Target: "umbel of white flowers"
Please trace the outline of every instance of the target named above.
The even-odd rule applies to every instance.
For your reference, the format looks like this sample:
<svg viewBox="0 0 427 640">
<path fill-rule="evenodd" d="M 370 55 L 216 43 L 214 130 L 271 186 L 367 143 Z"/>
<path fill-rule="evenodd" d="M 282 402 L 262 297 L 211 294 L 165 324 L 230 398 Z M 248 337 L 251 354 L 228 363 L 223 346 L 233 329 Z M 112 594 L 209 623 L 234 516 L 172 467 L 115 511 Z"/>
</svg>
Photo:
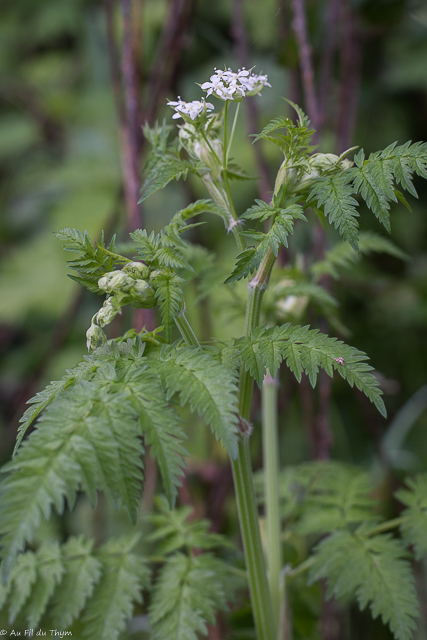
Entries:
<svg viewBox="0 0 427 640">
<path fill-rule="evenodd" d="M 207 97 L 212 95 L 224 101 L 235 101 L 240 102 L 244 96 L 250 96 L 258 94 L 264 86 L 272 87 L 268 82 L 268 75 L 258 75 L 253 73 L 249 70 L 243 68 L 234 73 L 231 69 L 222 71 L 216 68 L 214 74 L 210 77 L 210 81 L 202 84 L 201 87 L 206 93 Z M 173 119 L 182 118 L 190 123 L 199 124 L 207 112 L 211 112 L 215 107 L 203 98 L 199 101 L 183 102 L 179 96 L 177 101 L 171 101 L 166 104 L 175 109 L 176 113 L 172 117 Z"/>
</svg>

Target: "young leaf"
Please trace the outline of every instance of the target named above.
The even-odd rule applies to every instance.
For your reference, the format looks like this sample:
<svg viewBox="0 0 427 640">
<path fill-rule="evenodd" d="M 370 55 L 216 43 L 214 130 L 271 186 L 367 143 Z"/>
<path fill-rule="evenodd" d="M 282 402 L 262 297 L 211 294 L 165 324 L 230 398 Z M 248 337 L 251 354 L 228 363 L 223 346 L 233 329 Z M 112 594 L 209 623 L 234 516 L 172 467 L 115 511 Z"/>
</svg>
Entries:
<svg viewBox="0 0 427 640">
<path fill-rule="evenodd" d="M 176 156 L 170 153 L 162 154 L 157 153 L 153 158 L 151 162 L 149 171 L 145 182 L 141 190 L 141 197 L 139 202 L 143 201 L 151 195 L 167 186 L 173 180 L 186 179 L 189 171 L 191 173 L 206 172 L 207 168 L 202 162 L 196 162 L 192 160 L 183 160 Z"/>
<path fill-rule="evenodd" d="M 184 306 L 184 296 L 181 285 L 182 279 L 174 273 L 165 271 L 156 276 L 154 283 L 155 289 L 156 301 L 159 307 L 162 323 L 165 329 L 166 335 L 166 339 L 170 342 L 171 332 L 174 325 L 175 318 L 179 316 Z"/>
</svg>

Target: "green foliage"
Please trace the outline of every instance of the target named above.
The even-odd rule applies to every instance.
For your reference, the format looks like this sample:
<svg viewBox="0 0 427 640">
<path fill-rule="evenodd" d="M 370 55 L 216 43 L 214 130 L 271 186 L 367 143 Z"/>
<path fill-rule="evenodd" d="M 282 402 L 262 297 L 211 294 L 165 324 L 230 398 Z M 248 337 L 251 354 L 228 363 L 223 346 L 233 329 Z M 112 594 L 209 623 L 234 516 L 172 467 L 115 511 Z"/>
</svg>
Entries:
<svg viewBox="0 0 427 640">
<path fill-rule="evenodd" d="M 319 534 L 329 533 L 341 529 L 353 530 L 359 524 L 377 520 L 377 516 L 373 513 L 374 501 L 369 496 L 372 489 L 371 483 L 367 474 L 359 469 L 335 463 L 315 463 L 310 465 L 302 465 L 296 483 L 304 477 L 305 497 L 301 515 L 294 528 L 298 533 L 305 535 L 314 533 Z"/>
<path fill-rule="evenodd" d="M 353 533 L 343 530 L 334 532 L 315 547 L 314 562 L 310 570 L 310 580 L 327 579 L 328 597 L 348 598 L 354 595 L 362 611 L 369 605 L 374 618 L 380 615 L 384 623 L 388 624 L 397 640 L 409 640 L 412 636 L 411 632 L 416 626 L 415 620 L 418 616 L 417 600 L 413 576 L 408 562 L 404 559 L 405 553 L 401 543 L 389 535 L 378 535 L 370 537 L 364 531 L 364 525 Z"/>
<path fill-rule="evenodd" d="M 315 201 L 318 208 L 323 210 L 340 233 L 350 243 L 354 250 L 358 252 L 358 213 L 356 208 L 358 204 L 353 195 L 359 194 L 381 223 L 390 233 L 390 202 L 396 202 L 402 197 L 397 193 L 394 183 L 399 184 L 416 198 L 417 196 L 412 180 L 413 173 L 427 179 L 427 143 L 413 143 L 409 142 L 397 147 L 395 142 L 384 150 L 371 154 L 366 161 L 363 149 L 354 157 L 355 167 L 341 170 L 333 174 L 314 178 L 314 184 L 308 197 L 308 202 Z"/>
<path fill-rule="evenodd" d="M 99 293 L 98 281 L 104 274 L 113 270 L 114 266 L 117 262 L 121 263 L 129 261 L 114 253 L 115 245 L 115 236 L 111 239 L 109 246 L 105 247 L 103 234 L 95 250 L 87 232 L 83 233 L 79 230 L 67 228 L 60 231 L 55 234 L 59 239 L 63 241 L 63 247 L 66 251 L 77 253 L 79 257 L 73 260 L 67 261 L 67 266 L 71 269 L 76 270 L 79 276 L 69 275 L 70 278 L 81 284 L 93 292 Z"/>
<path fill-rule="evenodd" d="M 211 523 L 207 520 L 188 520 L 193 511 L 191 507 L 182 507 L 170 511 L 168 503 L 162 496 L 159 496 L 156 501 L 158 512 L 146 517 L 154 527 L 154 531 L 149 535 L 149 540 L 158 543 L 156 549 L 159 554 L 165 555 L 176 551 L 183 548 L 189 552 L 194 548 L 201 549 L 210 550 L 220 546 L 227 547 L 232 546 L 225 537 L 208 531 Z"/>
<path fill-rule="evenodd" d="M 404 539 L 410 544 L 414 546 L 416 558 L 419 560 L 427 553 L 427 538 L 426 534 L 427 526 L 427 474 L 422 474 L 413 478 L 409 478 L 405 481 L 409 489 L 400 489 L 396 494 L 397 499 L 408 507 L 401 514 L 403 521 L 400 528 Z"/>
<path fill-rule="evenodd" d="M 351 386 L 355 385 L 361 391 L 373 402 L 382 415 L 385 415 L 385 409 L 376 378 L 371 374 L 372 368 L 366 363 L 367 357 L 364 353 L 316 330 L 311 330 L 307 327 L 293 326 L 289 324 L 268 329 L 264 327 L 255 330 L 251 338 L 239 338 L 229 349 L 240 355 L 243 364 L 261 387 L 267 368 L 274 377 L 283 359 L 300 382 L 303 371 L 308 375 L 311 385 L 315 386 L 319 369 L 324 369 L 331 378 L 335 369 Z"/>
<path fill-rule="evenodd" d="M 308 202 L 315 201 L 317 208 L 322 209 L 331 222 L 339 232 L 350 244 L 355 251 L 358 252 L 358 224 L 356 219 L 359 215 L 356 208 L 358 203 L 353 196 L 354 191 L 351 182 L 351 175 L 343 173 L 334 175 L 316 178 L 314 184 L 308 197 Z"/>
<path fill-rule="evenodd" d="M 281 116 L 272 120 L 258 135 L 254 137 L 254 143 L 260 139 L 265 139 L 279 147 L 283 152 L 288 163 L 294 166 L 298 164 L 304 165 L 307 157 L 310 152 L 315 148 L 309 144 L 312 136 L 315 132 L 314 129 L 310 129 L 310 121 L 299 106 L 288 100 L 285 101 L 297 112 L 298 120 L 295 125 L 290 118 Z M 286 134 L 274 136 L 268 135 L 282 128 L 286 128 Z"/>
<path fill-rule="evenodd" d="M 206 172 L 207 168 L 204 163 L 192 160 L 184 160 L 179 157 L 174 148 L 167 145 L 168 135 L 171 128 L 164 124 L 161 126 L 157 125 L 151 129 L 147 124 L 144 128 L 144 134 L 152 146 L 152 151 L 145 168 L 147 177 L 141 189 L 140 203 L 151 195 L 167 186 L 173 180 L 186 179 L 189 172 L 197 174 L 201 172 Z"/>
<path fill-rule="evenodd" d="M 227 565 L 210 554 L 205 554 L 189 557 L 181 553 L 175 553 L 166 562 L 160 572 L 159 577 L 153 590 L 152 599 L 149 611 L 153 640 L 197 640 L 199 633 L 207 635 L 207 622 L 214 624 L 216 610 L 226 610 L 229 576 Z"/>
<path fill-rule="evenodd" d="M 152 601 L 149 609 L 150 621 L 154 638 L 161 640 L 197 640 L 197 633 L 207 634 L 206 622 L 214 623 L 216 610 L 226 610 L 227 600 L 231 597 L 236 586 L 236 581 L 228 564 L 208 553 L 194 554 L 195 549 L 210 550 L 220 546 L 231 546 L 223 536 L 207 532 L 210 524 L 207 520 L 188 521 L 193 509 L 184 507 L 170 511 L 166 500 L 160 496 L 157 500 L 158 512 L 148 518 L 155 528 L 148 539 L 156 543 L 158 552 L 167 557 L 154 587 Z M 181 550 L 186 550 L 186 556 Z"/>
<path fill-rule="evenodd" d="M 361 232 L 358 240 L 359 248 L 359 253 L 355 253 L 346 242 L 337 243 L 333 248 L 327 251 L 323 260 L 316 262 L 310 267 L 310 271 L 318 277 L 323 274 L 327 274 L 334 278 L 339 278 L 339 270 L 348 268 L 353 264 L 359 261 L 361 255 L 368 255 L 373 252 L 384 253 L 402 260 L 408 260 L 408 256 L 388 239 L 373 232 Z"/>
<path fill-rule="evenodd" d="M 168 400 L 177 392 L 181 405 L 189 404 L 191 411 L 196 411 L 211 428 L 217 439 L 222 441 L 232 457 L 237 456 L 237 448 L 236 379 L 232 372 L 218 362 L 211 356 L 195 348 L 181 348 L 171 350 L 165 349 L 157 369 L 166 389 Z"/>
<path fill-rule="evenodd" d="M 133 551 L 140 536 L 124 537 L 111 540 L 96 551 L 93 550 L 93 541 L 82 537 L 72 537 L 61 547 L 57 542 L 45 542 L 36 552 L 28 551 L 21 555 L 12 571 L 5 590 L 7 594 L 2 606 L 9 605 L 9 620 L 12 625 L 25 606 L 25 619 L 31 628 L 37 627 L 46 611 L 55 626 L 61 629 L 69 628 L 79 617 L 83 625 L 83 636 L 101 640 L 117 640 L 132 612 L 134 603 L 142 601 L 141 590 L 149 586 L 150 574 L 145 560 Z"/>
<path fill-rule="evenodd" d="M 291 204 L 285 208 L 278 208 L 272 207 L 258 200 L 256 205 L 251 208 L 241 217 L 251 219 L 257 219 L 261 222 L 270 218 L 272 221 L 271 227 L 267 233 L 257 232 L 242 232 L 241 235 L 257 240 L 259 244 L 253 249 L 247 249 L 239 254 L 238 253 L 236 266 L 233 272 L 225 282 L 229 283 L 247 276 L 254 272 L 259 266 L 262 260 L 270 248 L 276 257 L 282 244 L 287 247 L 288 243 L 287 239 L 288 235 L 293 233 L 293 227 L 296 219 L 306 220 L 301 206 L 296 204 Z"/>
</svg>

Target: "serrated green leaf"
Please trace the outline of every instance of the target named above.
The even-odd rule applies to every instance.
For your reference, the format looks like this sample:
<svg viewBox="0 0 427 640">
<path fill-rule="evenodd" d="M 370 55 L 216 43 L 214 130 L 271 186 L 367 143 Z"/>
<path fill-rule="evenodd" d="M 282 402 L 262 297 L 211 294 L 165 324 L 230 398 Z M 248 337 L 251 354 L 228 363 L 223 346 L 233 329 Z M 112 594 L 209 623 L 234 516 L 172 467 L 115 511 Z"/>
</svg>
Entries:
<svg viewBox="0 0 427 640">
<path fill-rule="evenodd" d="M 182 406 L 189 404 L 191 411 L 196 411 L 211 428 L 217 439 L 221 441 L 233 458 L 237 455 L 237 432 L 236 381 L 235 377 L 231 372 L 209 355 L 195 348 L 186 347 L 169 351 L 165 350 L 162 359 L 157 365 L 157 370 L 163 382 L 169 400 L 176 392 Z"/>
<path fill-rule="evenodd" d="M 370 538 L 344 531 L 339 531 L 330 535 L 315 548 L 314 562 L 310 570 L 310 581 L 327 578 L 328 597 L 334 596 L 340 598 L 356 597 L 359 607 L 363 610 L 369 605 L 373 618 L 380 616 L 384 623 L 388 624 L 396 640 L 410 640 L 413 630 L 416 626 L 415 619 L 419 616 L 413 576 L 407 561 L 403 559 L 404 551 L 399 541 L 387 535 L 378 535 Z"/>
</svg>

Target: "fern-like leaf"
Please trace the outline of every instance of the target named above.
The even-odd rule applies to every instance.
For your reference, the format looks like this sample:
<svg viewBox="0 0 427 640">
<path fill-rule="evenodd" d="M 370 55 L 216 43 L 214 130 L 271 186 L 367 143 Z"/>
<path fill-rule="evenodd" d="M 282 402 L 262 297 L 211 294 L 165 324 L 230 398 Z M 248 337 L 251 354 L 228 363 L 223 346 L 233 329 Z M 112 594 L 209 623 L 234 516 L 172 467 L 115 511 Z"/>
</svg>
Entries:
<svg viewBox="0 0 427 640">
<path fill-rule="evenodd" d="M 186 179 L 189 172 L 191 173 L 206 172 L 207 168 L 202 162 L 197 162 L 190 160 L 183 160 L 176 156 L 170 153 L 164 154 L 156 153 L 151 161 L 149 171 L 145 182 L 141 190 L 141 197 L 139 202 L 143 201 L 151 195 L 164 188 L 173 180 Z"/>
<path fill-rule="evenodd" d="M 338 531 L 330 535 L 315 548 L 314 563 L 310 571 L 310 580 L 327 579 L 329 597 L 347 598 L 355 595 L 360 608 L 364 609 L 369 605 L 374 618 L 380 615 L 384 623 L 388 624 L 396 640 L 411 640 L 412 630 L 416 627 L 415 620 L 418 616 L 416 595 L 413 576 L 407 561 L 403 559 L 405 552 L 400 542 L 386 534 L 369 537 L 346 531 Z"/>
<path fill-rule="evenodd" d="M 77 254 L 78 258 L 66 262 L 70 269 L 76 270 L 79 276 L 69 275 L 70 278 L 81 284 L 93 292 L 101 293 L 97 285 L 99 279 L 106 273 L 112 271 L 116 263 L 121 264 L 129 260 L 114 253 L 115 245 L 115 237 L 114 235 L 108 247 L 105 247 L 103 231 L 96 249 L 93 247 L 87 231 L 83 233 L 77 229 L 65 228 L 55 233 L 56 237 L 63 241 L 63 246 L 64 250 Z"/>
<path fill-rule="evenodd" d="M 153 590 L 152 600 L 149 610 L 149 615 L 153 640 L 197 640 L 198 634 L 207 635 L 207 622 L 214 624 L 216 610 L 226 609 L 227 595 L 229 588 L 230 575 L 227 565 L 210 554 L 189 557 L 178 552 L 168 558 L 161 570 L 159 577 Z"/>
<path fill-rule="evenodd" d="M 64 569 L 64 575 L 54 595 L 51 607 L 52 618 L 57 628 L 66 629 L 78 618 L 87 601 L 92 596 L 95 586 L 100 581 L 102 570 L 102 563 L 93 554 L 93 540 L 87 539 L 82 536 L 78 538 L 72 537 L 62 546 L 62 554 Z"/>
<path fill-rule="evenodd" d="M 88 604 L 83 618 L 84 628 L 84 635 L 92 640 L 116 640 L 125 629 L 126 623 L 132 614 L 134 602 L 142 602 L 142 588 L 149 586 L 150 574 L 145 559 L 133 552 L 139 536 L 109 541 L 99 550 L 98 557 L 103 567 L 102 577 L 93 594 Z"/>
<path fill-rule="evenodd" d="M 318 277 L 323 274 L 331 275 L 334 278 L 338 278 L 340 269 L 348 268 L 353 264 L 360 260 L 361 255 L 368 255 L 374 252 L 387 254 L 402 260 L 408 260 L 408 256 L 387 238 L 370 231 L 360 233 L 359 240 L 359 254 L 355 253 L 346 242 L 341 242 L 336 245 L 326 253 L 324 260 L 314 263 L 311 267 L 311 272 Z"/>
<path fill-rule="evenodd" d="M 174 505 L 177 494 L 177 489 L 180 484 L 180 478 L 183 474 L 184 458 L 188 454 L 182 443 L 186 437 L 182 429 L 182 422 L 175 410 L 166 400 L 165 393 L 157 377 L 146 370 L 145 362 L 137 363 L 133 366 L 128 367 L 121 378 L 128 391 L 132 394 L 131 398 L 139 417 L 141 431 L 145 436 L 145 443 L 151 446 L 151 455 L 158 463 L 162 477 L 164 489 L 170 505 Z"/>
<path fill-rule="evenodd" d="M 57 542 L 45 542 L 36 552 L 28 551 L 20 555 L 6 586 L 10 622 L 26 616 L 28 625 L 37 626 L 46 610 L 55 625 L 62 629 L 69 627 L 83 614 L 80 620 L 84 636 L 100 640 L 116 640 L 131 616 L 134 602 L 142 602 L 141 589 L 149 586 L 150 574 L 145 559 L 135 553 L 134 548 L 139 539 L 139 535 L 130 537 L 124 537 L 111 540 L 98 550 L 93 552 L 93 540 L 71 537 L 61 548 Z"/>
<path fill-rule="evenodd" d="M 109 366 L 101 372 L 97 372 L 95 381 L 82 381 L 63 393 L 47 410 L 38 423 L 38 427 L 23 444 L 16 458 L 2 469 L 10 474 L 1 485 L 0 530 L 4 561 L 2 567 L 3 575 L 8 576 L 15 558 L 26 542 L 32 539 L 33 532 L 43 517 L 48 518 L 53 505 L 58 513 L 63 513 L 65 497 L 71 507 L 74 503 L 77 491 L 81 488 L 86 491 L 92 502 L 96 502 L 97 489 L 101 488 L 116 506 L 124 499 L 132 518 L 135 516 L 141 490 L 142 472 L 141 455 L 143 451 L 137 426 L 135 413 L 130 401 L 126 402 L 118 389 L 114 389 L 117 379 L 114 368 Z"/>
<path fill-rule="evenodd" d="M 64 571 L 59 544 L 55 543 L 46 543 L 38 549 L 36 556 L 36 560 L 38 567 L 37 578 L 32 587 L 32 591 L 31 596 L 26 603 L 25 608 L 27 622 L 30 628 L 34 628 L 38 625 L 50 599 L 62 577 Z"/>
<path fill-rule="evenodd" d="M 161 361 L 157 363 L 157 369 L 166 390 L 168 399 L 178 392 L 181 405 L 189 404 L 192 411 L 196 411 L 211 428 L 217 439 L 221 441 L 233 458 L 237 453 L 236 378 L 231 372 L 209 355 L 197 349 L 186 347 L 169 351 L 165 350 Z"/>
<path fill-rule="evenodd" d="M 311 330 L 307 327 L 294 326 L 289 324 L 269 329 L 262 327 L 254 331 L 252 338 L 242 338 L 236 341 L 233 348 L 239 352 L 245 367 L 261 386 L 267 368 L 273 377 L 283 359 L 300 382 L 303 371 L 308 375 L 311 385 L 315 385 L 319 368 L 323 368 L 330 377 L 335 369 L 351 386 L 355 385 L 360 390 L 373 402 L 382 415 L 385 415 L 385 409 L 376 378 L 371 374 L 372 368 L 366 363 L 367 357 L 364 353 L 316 330 Z"/>
<path fill-rule="evenodd" d="M 166 337 L 169 342 L 172 330 L 175 320 L 179 316 L 183 309 L 184 305 L 184 295 L 181 285 L 182 279 L 173 272 L 163 272 L 156 277 L 154 282 L 155 288 L 156 301 L 159 307 L 162 323 L 166 333 Z"/>
<path fill-rule="evenodd" d="M 323 210 L 326 215 L 345 240 L 347 240 L 355 251 L 358 252 L 358 224 L 356 219 L 359 215 L 356 208 L 358 204 L 353 196 L 354 190 L 351 182 L 352 176 L 347 172 L 343 172 L 338 174 L 316 178 L 311 191 L 306 202 L 315 201 L 318 208 Z"/>
<path fill-rule="evenodd" d="M 179 550 L 183 549 L 188 551 L 195 548 L 209 550 L 219 547 L 233 547 L 224 536 L 217 534 L 208 532 L 211 523 L 207 520 L 189 520 L 189 517 L 193 511 L 191 507 L 182 507 L 171 510 L 167 501 L 163 496 L 156 497 L 156 504 L 158 512 L 147 517 L 147 519 L 154 527 L 154 528 L 148 539 L 156 542 L 156 553 L 164 555 L 169 554 Z"/>
<path fill-rule="evenodd" d="M 400 489 L 396 494 L 397 499 L 408 507 L 401 514 L 403 521 L 400 528 L 405 541 L 414 546 L 417 560 L 421 559 L 427 552 L 427 474 L 422 474 L 413 478 L 409 478 L 405 481 L 409 489 Z"/>
<path fill-rule="evenodd" d="M 374 501 L 369 497 L 372 487 L 368 474 L 356 468 L 340 464 L 328 462 L 310 465 L 302 465 L 301 474 L 305 474 L 305 491 L 306 495 L 301 517 L 295 527 L 298 532 L 304 535 L 314 533 L 329 533 L 339 529 L 353 529 L 356 524 L 377 520 L 377 516 L 373 512 Z"/>
</svg>

